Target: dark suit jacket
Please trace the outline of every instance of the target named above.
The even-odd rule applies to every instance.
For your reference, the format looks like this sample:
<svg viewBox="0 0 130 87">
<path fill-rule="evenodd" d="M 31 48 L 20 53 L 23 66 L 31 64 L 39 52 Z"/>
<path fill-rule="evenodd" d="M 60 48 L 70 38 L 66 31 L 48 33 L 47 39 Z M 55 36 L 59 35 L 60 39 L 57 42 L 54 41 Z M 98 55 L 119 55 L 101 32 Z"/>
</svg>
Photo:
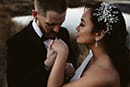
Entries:
<svg viewBox="0 0 130 87">
<path fill-rule="evenodd" d="M 49 72 L 45 70 L 43 62 L 46 58 L 46 54 L 47 52 L 45 47 L 43 43 L 39 37 L 34 30 L 32 26 L 32 23 L 31 23 L 21 31 L 9 39 L 8 38 L 7 45 L 8 46 L 7 53 L 7 75 L 8 87 L 46 87 L 47 80 L 48 78 Z M 59 38 L 63 39 L 68 45 L 69 47 L 69 36 L 68 32 L 65 28 L 61 28 L 59 32 L 58 37 Z M 69 59 L 72 60 L 73 62 L 73 59 Z"/>
</svg>

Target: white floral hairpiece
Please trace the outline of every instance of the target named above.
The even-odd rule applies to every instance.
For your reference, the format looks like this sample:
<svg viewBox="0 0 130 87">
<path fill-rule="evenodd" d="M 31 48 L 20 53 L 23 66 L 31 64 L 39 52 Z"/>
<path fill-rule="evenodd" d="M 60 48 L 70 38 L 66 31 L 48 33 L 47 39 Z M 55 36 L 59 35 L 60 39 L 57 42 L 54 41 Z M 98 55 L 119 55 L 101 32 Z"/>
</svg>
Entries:
<svg viewBox="0 0 130 87">
<path fill-rule="evenodd" d="M 103 21 L 106 23 L 106 31 L 105 32 L 110 34 L 110 32 L 112 29 L 112 24 L 117 22 L 118 20 L 118 16 L 115 15 L 119 13 L 118 11 L 112 11 L 112 8 L 117 8 L 109 2 L 110 3 L 104 2 L 103 1 L 100 5 L 100 7 L 96 9 L 96 13 L 93 13 L 93 15 L 98 17 L 98 22 Z"/>
</svg>

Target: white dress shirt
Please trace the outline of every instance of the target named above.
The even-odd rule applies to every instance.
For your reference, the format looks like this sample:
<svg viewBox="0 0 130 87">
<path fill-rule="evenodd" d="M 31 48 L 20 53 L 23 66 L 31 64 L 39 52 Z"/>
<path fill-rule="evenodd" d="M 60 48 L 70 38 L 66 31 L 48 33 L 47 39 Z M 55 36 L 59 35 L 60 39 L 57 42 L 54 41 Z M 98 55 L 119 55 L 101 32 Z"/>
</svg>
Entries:
<svg viewBox="0 0 130 87">
<path fill-rule="evenodd" d="M 35 21 L 34 19 L 32 23 L 33 28 L 37 35 L 41 38 L 43 34 L 40 29 L 36 22 Z M 50 44 L 51 39 L 49 39 L 42 42 L 44 43 L 46 48 L 48 48 L 49 42 Z"/>
</svg>

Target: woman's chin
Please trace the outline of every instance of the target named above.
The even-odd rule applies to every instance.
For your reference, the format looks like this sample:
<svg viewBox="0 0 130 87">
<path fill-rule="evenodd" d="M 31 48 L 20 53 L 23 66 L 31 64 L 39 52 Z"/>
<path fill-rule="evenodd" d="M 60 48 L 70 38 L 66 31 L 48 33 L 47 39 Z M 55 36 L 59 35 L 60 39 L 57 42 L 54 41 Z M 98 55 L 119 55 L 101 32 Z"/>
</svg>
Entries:
<svg viewBox="0 0 130 87">
<path fill-rule="evenodd" d="M 82 44 L 82 42 L 78 39 L 75 41 L 80 44 Z"/>
<path fill-rule="evenodd" d="M 78 39 L 75 41 L 79 44 L 84 45 L 87 43 L 85 41 Z"/>
</svg>

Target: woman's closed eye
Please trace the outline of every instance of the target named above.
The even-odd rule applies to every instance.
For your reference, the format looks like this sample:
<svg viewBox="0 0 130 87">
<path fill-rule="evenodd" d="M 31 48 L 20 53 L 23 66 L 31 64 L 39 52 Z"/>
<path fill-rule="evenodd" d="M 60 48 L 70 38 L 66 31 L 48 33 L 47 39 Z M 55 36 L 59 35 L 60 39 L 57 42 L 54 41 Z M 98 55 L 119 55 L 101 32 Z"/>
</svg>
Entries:
<svg viewBox="0 0 130 87">
<path fill-rule="evenodd" d="M 86 26 L 82 23 L 80 23 L 80 25 L 81 27 Z"/>
</svg>

